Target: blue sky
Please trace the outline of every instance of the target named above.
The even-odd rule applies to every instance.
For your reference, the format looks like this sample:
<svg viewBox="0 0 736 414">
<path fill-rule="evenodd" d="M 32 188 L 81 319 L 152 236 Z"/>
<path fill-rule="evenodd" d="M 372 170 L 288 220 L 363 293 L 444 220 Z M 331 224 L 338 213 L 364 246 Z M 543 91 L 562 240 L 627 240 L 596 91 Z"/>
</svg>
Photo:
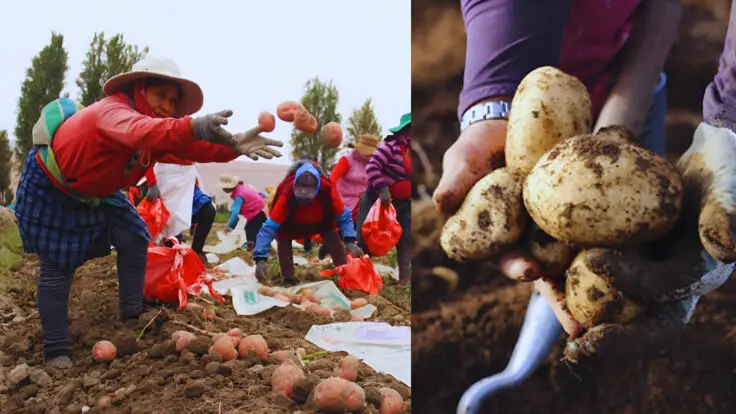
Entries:
<svg viewBox="0 0 736 414">
<path fill-rule="evenodd" d="M 264 110 L 275 112 L 276 105 L 285 100 L 299 100 L 304 90 L 304 83 L 314 76 L 333 81 L 340 93 L 339 110 L 344 120 L 368 98 L 372 99 L 383 132 L 398 123 L 400 116 L 411 109 L 410 70 L 410 0 L 404 0 L 234 1 L 207 2 L 188 0 L 105 2 L 85 0 L 64 2 L 36 1 L 9 2 L 3 6 L 3 23 L 0 27 L 0 38 L 6 39 L 0 49 L 0 113 L 0 129 L 7 129 L 12 138 L 16 120 L 16 107 L 22 81 L 33 57 L 50 41 L 51 30 L 64 34 L 69 60 L 65 91 L 76 97 L 78 92 L 75 82 L 94 33 L 103 30 L 108 37 L 123 32 L 126 42 L 151 48 L 151 54 L 172 58 L 180 67 L 183 75 L 199 83 L 205 94 L 203 114 L 229 108 L 235 110 L 228 129 L 234 132 L 246 130 L 255 125 L 259 113 Z M 292 125 L 277 120 L 277 128 L 270 136 L 288 141 Z M 276 162 L 289 162 L 288 156 Z"/>
</svg>

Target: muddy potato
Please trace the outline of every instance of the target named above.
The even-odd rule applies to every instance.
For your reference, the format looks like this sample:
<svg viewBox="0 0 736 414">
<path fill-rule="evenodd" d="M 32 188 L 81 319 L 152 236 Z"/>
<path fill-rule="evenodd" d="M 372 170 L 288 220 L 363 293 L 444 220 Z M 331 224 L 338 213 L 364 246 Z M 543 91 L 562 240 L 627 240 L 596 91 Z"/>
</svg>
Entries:
<svg viewBox="0 0 736 414">
<path fill-rule="evenodd" d="M 672 164 L 647 150 L 628 141 L 625 130 L 619 127 L 605 129 L 597 135 L 585 135 L 574 137 L 559 144 L 543 156 L 525 179 L 523 194 L 525 207 L 536 224 L 549 235 L 560 241 L 587 246 L 619 246 L 655 240 L 670 231 L 679 219 L 682 206 L 683 186 L 681 177 Z"/>
<path fill-rule="evenodd" d="M 556 144 L 570 137 L 591 132 L 593 119 L 591 101 L 585 86 L 580 80 L 553 67 L 545 66 L 536 69 L 528 74 L 521 82 L 513 98 L 512 107 L 509 118 L 505 148 L 506 165 L 509 169 L 526 174 L 533 168 L 537 161 L 541 157 Z"/>
<path fill-rule="evenodd" d="M 509 173 L 505 168 L 493 171 L 475 184 L 471 189 L 456 214 L 449 218 L 444 226 L 440 241 L 443 248 L 450 258 L 458 260 L 485 260 L 497 253 L 500 248 L 515 243 L 521 236 L 525 226 L 527 217 L 522 204 L 521 195 L 522 176 Z"/>
<path fill-rule="evenodd" d="M 612 323 L 627 324 L 634 320 L 641 312 L 641 308 L 612 285 L 609 273 L 605 266 L 596 265 L 595 254 L 603 249 L 594 249 L 583 251 L 576 256 L 566 274 L 565 297 L 567 308 L 580 325 L 587 329 L 602 323 Z"/>
<path fill-rule="evenodd" d="M 562 242 L 553 238 L 538 228 L 535 228 L 532 233 L 530 245 L 530 253 L 542 266 L 544 273 L 547 277 L 557 277 L 562 276 L 574 258 L 579 249 L 572 245 Z"/>
</svg>

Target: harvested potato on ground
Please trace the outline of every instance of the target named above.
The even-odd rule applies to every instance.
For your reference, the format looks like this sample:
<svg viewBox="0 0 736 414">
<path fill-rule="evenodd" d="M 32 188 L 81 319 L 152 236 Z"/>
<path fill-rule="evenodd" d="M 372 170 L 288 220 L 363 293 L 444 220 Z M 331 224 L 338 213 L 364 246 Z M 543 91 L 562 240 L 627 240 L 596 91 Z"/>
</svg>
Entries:
<svg viewBox="0 0 736 414">
<path fill-rule="evenodd" d="M 365 298 L 358 298 L 352 301 L 351 301 L 350 305 L 351 309 L 357 309 L 361 307 L 365 306 L 369 303 L 368 302 Z"/>
<path fill-rule="evenodd" d="M 226 338 L 230 340 L 234 347 L 237 347 L 240 342 L 240 337 L 236 337 L 225 333 L 218 333 L 213 336 L 213 342 L 217 342 L 218 340 L 222 338 Z"/>
<path fill-rule="evenodd" d="M 289 303 L 291 302 L 291 298 L 287 295 L 281 292 L 276 292 L 272 297 L 275 299 L 283 301 Z"/>
<path fill-rule="evenodd" d="M 263 359 L 268 358 L 269 354 L 268 346 L 263 336 L 259 335 L 249 335 L 240 340 L 238 347 L 238 352 L 241 358 L 247 357 L 249 351 L 255 352 L 258 357 Z"/>
<path fill-rule="evenodd" d="M 103 340 L 98 342 L 94 344 L 92 351 L 92 355 L 94 360 L 98 362 L 107 362 L 111 361 L 115 359 L 117 355 L 117 350 L 114 344 L 109 341 Z"/>
<path fill-rule="evenodd" d="M 176 349 L 179 353 L 185 348 L 187 344 L 197 339 L 196 335 L 190 332 L 186 331 L 177 331 L 172 334 L 172 338 L 176 343 Z"/>
<path fill-rule="evenodd" d="M 273 352 L 271 355 L 275 358 L 280 362 L 283 362 L 289 360 L 297 360 L 298 358 L 297 353 L 296 355 L 295 351 L 289 350 L 281 350 L 279 351 Z"/>
<path fill-rule="evenodd" d="M 335 370 L 335 374 L 339 377 L 345 379 L 349 381 L 356 381 L 358 374 L 359 361 L 356 357 L 348 355 L 340 360 Z"/>
<path fill-rule="evenodd" d="M 271 385 L 274 392 L 281 394 L 291 399 L 294 383 L 300 379 L 306 378 L 304 371 L 291 360 L 286 360 L 274 371 L 271 377 Z"/>
<path fill-rule="evenodd" d="M 295 111 L 293 124 L 295 128 L 302 131 L 310 134 L 316 132 L 318 128 L 318 123 L 315 117 L 309 113 L 306 109 L 300 108 Z"/>
<path fill-rule="evenodd" d="M 229 330 L 228 329 L 227 335 L 233 337 L 241 338 L 242 336 L 242 331 L 238 328 L 233 328 Z"/>
<path fill-rule="evenodd" d="M 314 394 L 314 400 L 318 408 L 323 411 L 329 413 L 341 413 L 362 410 L 365 405 L 365 391 L 359 385 L 341 378 L 334 377 L 323 380 L 315 387 Z"/>
<path fill-rule="evenodd" d="M 585 86 L 580 80 L 553 67 L 546 66 L 538 68 L 527 74 L 521 82 L 513 98 L 511 111 L 509 117 L 505 147 L 506 166 L 509 170 L 524 174 L 528 173 L 534 166 L 539 158 L 559 142 L 574 136 L 591 132 L 593 117 L 590 97 Z"/>
<path fill-rule="evenodd" d="M 574 137 L 559 144 L 542 157 L 526 178 L 523 190 L 524 205 L 536 224 L 551 237 L 564 242 L 588 246 L 619 246 L 651 241 L 661 237 L 671 230 L 680 217 L 683 195 L 683 184 L 680 175 L 668 161 L 637 145 L 619 142 L 627 136 L 625 130 L 619 126 L 603 129 L 604 138 L 597 138 L 597 134 Z M 618 141 L 604 136 L 617 135 Z"/>
<path fill-rule="evenodd" d="M 522 177 L 503 168 L 494 171 L 484 177 L 472 187 L 456 214 L 449 218 L 444 226 L 440 241 L 444 250 L 450 258 L 458 260 L 485 260 L 490 258 L 502 248 L 513 244 L 520 238 L 526 224 L 527 216 L 522 203 Z"/>
<path fill-rule="evenodd" d="M 332 310 L 327 307 L 323 305 L 315 304 L 311 304 L 305 308 L 306 311 L 314 314 L 320 316 L 331 316 L 332 314 Z"/>
<path fill-rule="evenodd" d="M 261 295 L 271 297 L 275 295 L 276 291 L 272 288 L 267 286 L 262 286 L 264 287 L 260 287 L 257 292 Z"/>
<path fill-rule="evenodd" d="M 302 297 L 311 302 L 319 304 L 320 300 L 318 296 L 316 295 L 312 289 L 306 288 L 301 291 Z"/>
<path fill-rule="evenodd" d="M 232 339 L 234 338 L 224 335 L 218 338 L 209 349 L 208 354 L 212 356 L 216 355 L 221 357 L 225 361 L 233 360 L 237 359 L 238 355 L 237 350 L 236 352 Z"/>
<path fill-rule="evenodd" d="M 605 266 L 601 266 L 595 258 L 603 249 L 593 249 L 591 250 L 584 250 L 577 255 L 566 274 L 565 299 L 567 307 L 574 318 L 582 326 L 587 329 L 602 323 L 612 323 L 627 324 L 634 320 L 641 312 L 641 308 L 613 286 L 609 271 Z"/>
<path fill-rule="evenodd" d="M 335 149 L 339 147 L 342 142 L 343 136 L 343 132 L 341 127 L 339 123 L 335 122 L 330 122 L 322 128 L 322 134 L 323 146 L 327 148 Z"/>
<path fill-rule="evenodd" d="M 382 400 L 379 409 L 379 414 L 398 414 L 402 411 L 404 404 L 403 398 L 401 396 L 397 391 L 391 388 L 385 387 L 378 389 L 382 396 Z"/>
<path fill-rule="evenodd" d="M 293 101 L 285 101 L 278 105 L 277 110 L 277 116 L 282 120 L 286 122 L 290 122 L 294 121 L 295 113 L 297 110 L 303 108 L 300 102 Z"/>
</svg>

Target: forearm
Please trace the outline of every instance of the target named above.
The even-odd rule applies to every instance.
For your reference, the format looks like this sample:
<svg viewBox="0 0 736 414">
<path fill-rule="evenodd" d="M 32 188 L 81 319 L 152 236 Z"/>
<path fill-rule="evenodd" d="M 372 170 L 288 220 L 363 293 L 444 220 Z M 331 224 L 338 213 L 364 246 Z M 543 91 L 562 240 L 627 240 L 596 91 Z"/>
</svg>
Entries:
<svg viewBox="0 0 736 414">
<path fill-rule="evenodd" d="M 557 1 L 533 0 L 460 0 L 467 34 L 466 62 L 463 89 L 461 93 L 458 109 L 458 118 L 474 104 L 493 97 L 509 97 L 513 96 L 519 83 L 527 73 L 541 66 L 557 66 L 560 53 L 564 29 L 571 5 L 571 0 Z"/>
<path fill-rule="evenodd" d="M 182 146 L 171 152 L 172 154 L 186 159 L 192 161 L 200 163 L 210 163 L 229 162 L 239 157 L 239 154 L 235 151 L 233 147 L 202 141 L 196 141 Z"/>
<path fill-rule="evenodd" d="M 229 229 L 233 229 L 236 227 L 239 220 L 239 213 L 241 209 L 243 201 L 241 197 L 237 197 L 233 202 L 230 213 L 230 217 L 227 225 Z"/>
<path fill-rule="evenodd" d="M 260 229 L 256 239 L 256 244 L 253 253 L 253 259 L 267 259 L 271 244 L 275 238 L 280 225 L 269 218 Z"/>
<path fill-rule="evenodd" d="M 717 126 L 724 126 L 736 131 L 736 124 L 736 5 L 732 2 L 731 12 L 729 21 L 729 25 L 723 50 L 720 59 L 718 71 L 713 80 L 707 88 L 703 100 L 703 120 Z"/>
<path fill-rule="evenodd" d="M 621 64 L 616 81 L 604 105 L 596 123 L 595 130 L 612 125 L 621 125 L 638 134 L 642 131 L 652 99 L 654 89 L 659 81 L 659 77 L 676 36 L 682 12 L 682 7 L 678 0 L 647 0 L 642 4 L 631 36 L 623 52 Z"/>
</svg>

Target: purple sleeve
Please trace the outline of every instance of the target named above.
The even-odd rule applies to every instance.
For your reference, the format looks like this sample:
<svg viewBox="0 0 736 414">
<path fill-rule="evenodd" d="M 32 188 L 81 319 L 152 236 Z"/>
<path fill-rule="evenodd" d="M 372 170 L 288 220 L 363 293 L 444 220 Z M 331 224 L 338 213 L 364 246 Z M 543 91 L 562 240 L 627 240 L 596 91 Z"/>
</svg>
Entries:
<svg viewBox="0 0 736 414">
<path fill-rule="evenodd" d="M 564 29 L 571 5 L 571 0 L 558 1 L 542 0 L 461 0 L 461 6 L 467 34 L 466 62 L 463 89 L 460 95 L 458 111 L 458 118 L 473 104 L 483 99 L 493 96 L 512 96 L 523 77 L 532 70 L 545 65 L 557 66 L 560 53 Z"/>
<path fill-rule="evenodd" d="M 736 3 L 732 2 L 731 12 L 729 21 L 729 25 L 723 50 L 720 58 L 718 71 L 713 80 L 706 89 L 703 100 L 703 120 L 709 123 L 730 128 L 736 131 L 736 26 Z"/>
</svg>

